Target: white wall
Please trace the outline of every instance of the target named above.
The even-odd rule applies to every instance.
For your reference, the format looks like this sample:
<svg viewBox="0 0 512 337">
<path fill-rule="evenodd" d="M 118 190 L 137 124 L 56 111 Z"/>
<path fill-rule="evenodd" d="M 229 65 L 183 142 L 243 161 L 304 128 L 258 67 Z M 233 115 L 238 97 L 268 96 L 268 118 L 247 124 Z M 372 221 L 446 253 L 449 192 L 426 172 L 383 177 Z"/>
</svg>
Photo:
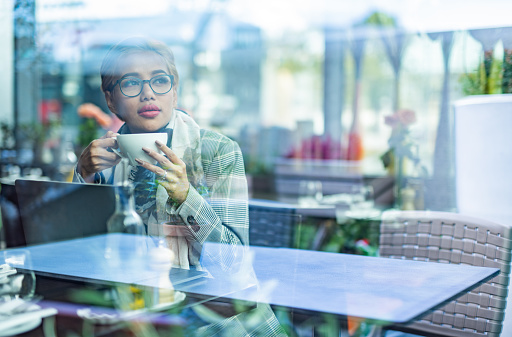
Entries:
<svg viewBox="0 0 512 337">
<path fill-rule="evenodd" d="M 13 36 L 13 6 L 14 0 L 2 0 L 0 3 L 0 83 L 0 99 L 1 105 L 0 122 L 6 122 L 13 126 L 14 121 L 13 100 L 13 45 L 14 41 Z"/>
<path fill-rule="evenodd" d="M 461 213 L 481 217 L 500 222 L 508 222 L 512 227 L 512 174 L 512 94 L 504 95 L 490 95 L 472 96 L 456 101 L 454 105 L 455 119 L 455 146 L 456 186 L 457 209 Z"/>
<path fill-rule="evenodd" d="M 458 212 L 483 218 L 512 226 L 512 102 L 512 94 L 492 95 L 472 96 L 456 101 L 454 105 L 455 121 L 456 177 L 456 195 Z M 509 283 L 509 294 L 507 298 L 507 307 L 501 337 L 512 336 L 512 294 L 511 287 Z"/>
</svg>

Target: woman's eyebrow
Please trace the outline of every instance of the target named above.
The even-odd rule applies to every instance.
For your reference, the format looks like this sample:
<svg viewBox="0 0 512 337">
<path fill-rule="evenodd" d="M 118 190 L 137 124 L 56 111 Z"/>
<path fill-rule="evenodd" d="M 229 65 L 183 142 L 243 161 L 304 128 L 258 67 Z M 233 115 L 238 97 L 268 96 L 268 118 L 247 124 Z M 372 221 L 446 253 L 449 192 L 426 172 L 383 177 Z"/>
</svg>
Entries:
<svg viewBox="0 0 512 337">
<path fill-rule="evenodd" d="M 139 78 L 140 76 L 140 74 L 136 72 L 131 72 L 133 73 L 127 73 L 122 75 L 121 78 L 130 77 L 135 77 Z M 153 70 L 151 73 L 152 75 L 159 74 L 167 74 L 166 70 L 158 69 L 157 70 Z"/>
<path fill-rule="evenodd" d="M 153 74 L 158 74 L 162 73 L 167 74 L 167 72 L 161 69 L 157 69 L 159 70 L 155 70 L 150 73 Z"/>
<path fill-rule="evenodd" d="M 139 77 L 139 73 L 134 72 L 132 73 L 127 73 L 122 75 L 121 78 L 128 77 Z"/>
</svg>

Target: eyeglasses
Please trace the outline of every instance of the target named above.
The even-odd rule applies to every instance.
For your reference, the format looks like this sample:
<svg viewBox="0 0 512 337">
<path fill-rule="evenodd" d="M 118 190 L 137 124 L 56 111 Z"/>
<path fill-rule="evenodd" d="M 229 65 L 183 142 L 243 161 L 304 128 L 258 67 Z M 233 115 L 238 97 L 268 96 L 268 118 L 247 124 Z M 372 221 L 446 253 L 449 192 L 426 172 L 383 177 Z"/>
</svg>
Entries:
<svg viewBox="0 0 512 337">
<path fill-rule="evenodd" d="M 159 75 L 147 80 L 142 80 L 136 77 L 125 77 L 117 80 L 111 88 L 113 89 L 118 84 L 123 95 L 129 97 L 133 97 L 137 96 L 142 92 L 144 84 L 147 82 L 155 94 L 166 94 L 172 89 L 174 78 L 172 75 Z"/>
</svg>

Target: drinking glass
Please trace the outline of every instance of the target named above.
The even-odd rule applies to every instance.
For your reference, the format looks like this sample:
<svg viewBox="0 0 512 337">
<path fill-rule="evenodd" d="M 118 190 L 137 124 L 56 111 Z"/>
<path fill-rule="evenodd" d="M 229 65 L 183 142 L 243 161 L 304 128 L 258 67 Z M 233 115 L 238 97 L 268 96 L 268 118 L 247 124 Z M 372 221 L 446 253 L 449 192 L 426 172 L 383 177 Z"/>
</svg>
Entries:
<svg viewBox="0 0 512 337">
<path fill-rule="evenodd" d="M 372 186 L 364 185 L 354 185 L 351 190 L 352 198 L 350 206 L 351 210 L 371 209 L 374 205 L 374 195 Z"/>
<path fill-rule="evenodd" d="M 299 204 L 305 206 L 310 206 L 319 204 L 322 200 L 323 196 L 322 187 L 322 182 L 320 181 L 304 180 L 299 182 Z"/>
<path fill-rule="evenodd" d="M 28 250 L 24 250 L 16 249 L 18 250 L 4 251 L 4 260 L 6 265 L 5 269 L 9 269 L 13 268 L 14 273 L 6 275 L 8 281 L 3 283 L 0 292 L 1 295 L 7 295 L 13 298 L 31 299 L 34 295 L 35 289 L 35 283 L 36 281 L 32 266 L 32 261 L 30 253 Z"/>
</svg>

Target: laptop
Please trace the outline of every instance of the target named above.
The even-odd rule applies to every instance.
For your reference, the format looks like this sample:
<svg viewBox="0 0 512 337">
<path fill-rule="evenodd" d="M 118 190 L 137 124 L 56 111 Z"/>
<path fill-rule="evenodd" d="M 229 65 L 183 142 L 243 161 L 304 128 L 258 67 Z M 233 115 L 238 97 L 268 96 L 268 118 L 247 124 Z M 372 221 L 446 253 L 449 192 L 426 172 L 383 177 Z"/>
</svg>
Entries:
<svg viewBox="0 0 512 337">
<path fill-rule="evenodd" d="M 106 223 L 115 210 L 115 187 L 111 185 L 85 184 L 63 182 L 17 179 L 15 183 L 21 222 L 25 237 L 26 245 L 31 245 L 72 239 L 107 233 Z"/>
<path fill-rule="evenodd" d="M 106 223 L 115 210 L 115 187 L 111 185 L 85 184 L 64 182 L 29 180 L 19 179 L 15 181 L 15 185 L 22 226 L 25 236 L 26 245 L 30 246 L 38 244 L 82 238 L 107 233 L 107 227 Z M 170 279 L 174 285 L 185 283 L 208 276 L 208 272 L 198 271 L 193 266 L 190 270 L 171 268 Z M 84 247 L 85 252 L 89 247 Z M 74 245 L 78 244 L 73 240 Z"/>
</svg>

